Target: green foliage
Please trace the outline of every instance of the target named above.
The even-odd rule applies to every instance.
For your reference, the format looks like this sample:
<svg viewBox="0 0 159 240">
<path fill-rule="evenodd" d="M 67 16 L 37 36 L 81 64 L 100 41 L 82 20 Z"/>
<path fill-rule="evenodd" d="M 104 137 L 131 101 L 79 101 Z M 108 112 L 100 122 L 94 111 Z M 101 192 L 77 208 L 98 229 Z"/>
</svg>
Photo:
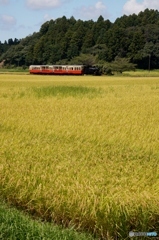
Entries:
<svg viewBox="0 0 159 240">
<path fill-rule="evenodd" d="M 96 64 L 102 60 L 106 62 L 114 62 L 116 57 L 125 59 L 126 58 L 130 59 L 130 62 L 136 64 L 138 68 L 144 69 L 148 69 L 150 64 L 148 64 L 149 59 L 149 55 L 151 55 L 151 70 L 159 67 L 159 30 L 158 26 L 159 22 L 159 12 L 156 10 L 150 10 L 146 9 L 144 12 L 140 12 L 138 15 L 134 14 L 128 16 L 124 15 L 113 23 L 108 20 L 105 20 L 101 15 L 95 22 L 91 20 L 87 21 L 77 20 L 72 16 L 69 20 L 64 16 L 55 20 L 51 20 L 46 22 L 41 26 L 40 31 L 20 40 L 16 39 L 9 39 L 3 43 L 0 42 L 0 61 L 5 60 L 5 64 L 19 66 L 35 64 L 48 64 L 46 63 L 54 64 L 62 62 L 72 63 L 79 56 L 83 53 L 84 54 L 93 55 L 97 59 Z"/>
<path fill-rule="evenodd" d="M 126 58 L 124 58 L 116 57 L 115 60 L 110 64 L 112 65 L 110 65 L 113 72 L 118 72 L 122 73 L 124 71 L 130 71 L 135 70 L 135 64 L 131 63 L 130 64 L 130 59 Z"/>
<path fill-rule="evenodd" d="M 136 65 L 130 62 L 130 59 L 126 58 L 124 58 L 116 57 L 114 61 L 110 63 L 108 62 L 103 62 L 103 63 L 101 62 L 99 66 L 101 70 L 102 73 L 106 75 L 112 75 L 117 72 L 117 73 L 121 73 L 125 71 L 134 71 L 136 66 Z"/>
<path fill-rule="evenodd" d="M 78 233 L 76 232 L 72 229 L 63 229 L 50 223 L 41 222 L 36 220 L 31 219 L 29 216 L 21 212 L 20 212 L 14 208 L 9 208 L 6 204 L 2 203 L 0 203 L 0 239 L 9 240 L 13 239 L 20 240 L 46 240 L 44 239 L 50 240 L 54 239 L 55 240 L 90 240 L 94 238 L 90 236 L 90 235 L 82 233 Z"/>
<path fill-rule="evenodd" d="M 70 62 L 70 64 L 80 64 L 78 65 L 82 64 L 84 65 L 88 65 L 90 66 L 95 64 L 96 63 L 96 59 L 93 55 L 89 54 L 81 54 L 78 56 L 73 58 Z"/>
</svg>

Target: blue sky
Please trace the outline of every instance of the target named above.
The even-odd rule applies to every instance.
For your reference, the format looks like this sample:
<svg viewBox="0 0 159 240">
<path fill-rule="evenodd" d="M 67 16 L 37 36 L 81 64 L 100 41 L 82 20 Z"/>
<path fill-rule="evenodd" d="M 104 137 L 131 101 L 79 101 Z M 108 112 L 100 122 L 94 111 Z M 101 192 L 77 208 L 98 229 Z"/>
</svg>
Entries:
<svg viewBox="0 0 159 240">
<path fill-rule="evenodd" d="M 128 15 L 135 13 L 137 14 L 147 8 L 152 9 L 159 10 L 159 0 L 77 0 L 15 0 L 0 0 L 0 41 L 3 43 L 5 40 L 17 38 L 20 39 L 26 37 L 34 32 L 38 32 L 42 24 L 47 21 L 51 19 L 55 19 L 60 17 L 65 16 L 69 18 L 73 16 L 77 19 L 88 20 L 93 19 L 95 22 L 101 14 L 105 18 L 103 19 L 108 19 L 112 22 L 114 22 L 116 18 L 120 17 L 125 14 Z"/>
</svg>

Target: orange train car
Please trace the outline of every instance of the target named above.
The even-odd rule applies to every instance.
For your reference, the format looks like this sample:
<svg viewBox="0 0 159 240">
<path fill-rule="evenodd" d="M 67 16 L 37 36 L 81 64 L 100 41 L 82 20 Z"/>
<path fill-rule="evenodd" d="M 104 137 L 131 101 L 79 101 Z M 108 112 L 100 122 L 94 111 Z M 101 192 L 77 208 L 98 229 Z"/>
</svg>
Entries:
<svg viewBox="0 0 159 240">
<path fill-rule="evenodd" d="M 84 73 L 84 65 L 30 65 L 29 70 L 30 74 L 37 74 L 54 75 L 83 75 Z"/>
</svg>

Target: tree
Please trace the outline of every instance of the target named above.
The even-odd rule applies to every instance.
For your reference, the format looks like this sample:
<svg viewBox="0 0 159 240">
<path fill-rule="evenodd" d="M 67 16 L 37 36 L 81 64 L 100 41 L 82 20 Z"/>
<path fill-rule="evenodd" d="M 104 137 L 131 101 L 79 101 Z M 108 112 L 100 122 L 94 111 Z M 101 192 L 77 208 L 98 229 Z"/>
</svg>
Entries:
<svg viewBox="0 0 159 240">
<path fill-rule="evenodd" d="M 74 58 L 70 61 L 70 64 L 80 64 L 90 66 L 94 65 L 96 63 L 96 59 L 93 55 L 89 54 L 80 54 L 80 55 Z"/>
<path fill-rule="evenodd" d="M 33 51 L 33 59 L 36 64 L 43 64 L 43 59 L 44 45 L 44 37 L 41 37 L 37 43 L 35 45 Z"/>
<path fill-rule="evenodd" d="M 92 48 L 94 46 L 93 33 L 90 29 L 86 32 L 86 35 L 84 37 L 82 47 L 82 51 L 83 53 L 87 53 L 91 47 Z"/>
<path fill-rule="evenodd" d="M 110 66 L 111 66 L 112 71 L 118 72 L 122 73 L 124 71 L 128 71 L 133 70 L 134 72 L 136 65 L 136 64 L 131 63 L 130 60 L 131 59 L 125 58 L 116 57 L 114 61 L 112 62 Z"/>
<path fill-rule="evenodd" d="M 130 62 L 130 59 L 126 58 L 124 58 L 116 57 L 114 61 L 110 63 L 106 62 L 105 61 L 102 65 L 101 63 L 102 69 L 103 74 L 110 75 L 114 74 L 112 73 L 114 72 L 123 73 L 121 72 L 133 70 L 134 71 L 136 67 L 136 65 Z"/>
</svg>

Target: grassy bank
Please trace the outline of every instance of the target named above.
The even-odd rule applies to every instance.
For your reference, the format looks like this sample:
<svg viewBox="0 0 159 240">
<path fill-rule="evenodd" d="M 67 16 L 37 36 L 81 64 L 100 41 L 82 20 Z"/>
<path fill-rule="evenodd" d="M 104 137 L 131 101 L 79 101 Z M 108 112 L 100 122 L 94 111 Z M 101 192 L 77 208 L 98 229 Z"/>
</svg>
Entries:
<svg viewBox="0 0 159 240">
<path fill-rule="evenodd" d="M 26 210 L 33 215 L 40 217 L 45 220 L 53 221 L 64 226 L 72 226 L 83 231 L 89 232 L 106 239 L 114 239 L 118 236 L 121 240 L 128 236 L 128 232 L 133 230 L 142 231 L 158 230 L 159 212 L 158 204 L 159 200 L 159 170 L 158 166 L 159 154 L 159 78 L 104 77 L 34 76 L 25 76 L 0 75 L 0 130 L 1 134 L 0 141 L 1 148 L 0 177 L 0 192 L 7 202 Z"/>
<path fill-rule="evenodd" d="M 147 70 L 138 70 L 134 71 L 131 71 L 125 72 L 124 71 L 122 75 L 124 76 L 139 77 L 159 77 L 159 70 L 149 70 L 151 71 Z"/>
<path fill-rule="evenodd" d="M 62 229 L 61 227 L 57 226 L 53 226 L 53 224 L 31 219 L 28 215 L 25 214 L 20 212 L 14 208 L 10 208 L 5 204 L 1 201 L 0 204 L 0 239 L 7 240 L 15 239 L 16 240 L 43 240 L 45 239 L 50 240 L 54 239 L 55 240 L 92 240 L 94 239 L 90 236 L 85 234 L 75 232 L 73 229 Z"/>
</svg>

